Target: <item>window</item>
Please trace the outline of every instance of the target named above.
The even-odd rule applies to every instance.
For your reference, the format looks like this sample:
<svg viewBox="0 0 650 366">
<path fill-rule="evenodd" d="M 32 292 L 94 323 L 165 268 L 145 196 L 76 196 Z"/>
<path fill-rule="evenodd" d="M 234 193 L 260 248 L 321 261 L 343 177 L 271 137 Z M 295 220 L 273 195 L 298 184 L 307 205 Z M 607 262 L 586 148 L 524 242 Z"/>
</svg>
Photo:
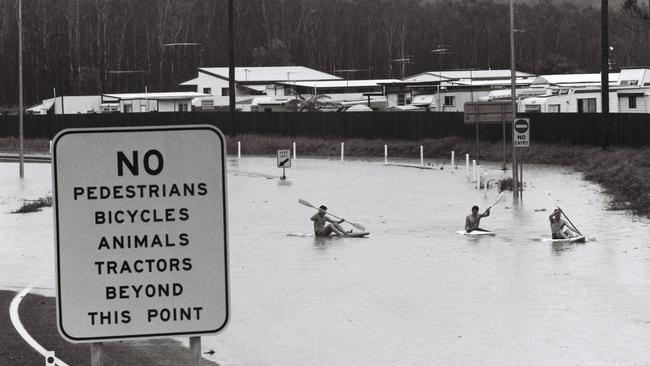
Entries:
<svg viewBox="0 0 650 366">
<path fill-rule="evenodd" d="M 453 96 L 445 96 L 444 99 L 444 106 L 454 106 L 455 104 L 455 97 Z"/>
<path fill-rule="evenodd" d="M 188 110 L 188 105 L 184 103 L 180 103 L 178 106 L 178 111 L 183 112 L 187 112 Z"/>
<path fill-rule="evenodd" d="M 560 108 L 560 104 L 549 104 L 548 107 L 548 112 L 551 113 L 559 113 L 561 112 Z"/>
<path fill-rule="evenodd" d="M 204 110 L 213 110 L 214 108 L 214 101 L 212 100 L 202 100 L 201 103 L 201 109 Z"/>
<path fill-rule="evenodd" d="M 206 94 L 211 94 L 211 88 L 207 87 L 206 87 L 204 88 L 203 89 L 203 93 Z"/>
<path fill-rule="evenodd" d="M 541 105 L 525 105 L 525 112 L 528 113 L 539 113 L 541 110 Z"/>
<path fill-rule="evenodd" d="M 585 98 L 581 99 L 578 99 L 578 113 L 595 113 L 596 111 L 596 98 Z"/>
<path fill-rule="evenodd" d="M 397 106 L 398 105 L 400 106 L 405 105 L 405 95 L 403 94 L 398 94 Z"/>
<path fill-rule="evenodd" d="M 132 105 L 130 104 L 125 104 L 124 107 L 124 113 L 132 113 L 133 111 Z"/>
<path fill-rule="evenodd" d="M 629 96 L 628 99 L 628 105 L 630 109 L 636 109 L 637 107 L 637 105 L 636 96 Z"/>
<path fill-rule="evenodd" d="M 222 96 L 229 96 L 229 88 L 222 88 Z"/>
</svg>

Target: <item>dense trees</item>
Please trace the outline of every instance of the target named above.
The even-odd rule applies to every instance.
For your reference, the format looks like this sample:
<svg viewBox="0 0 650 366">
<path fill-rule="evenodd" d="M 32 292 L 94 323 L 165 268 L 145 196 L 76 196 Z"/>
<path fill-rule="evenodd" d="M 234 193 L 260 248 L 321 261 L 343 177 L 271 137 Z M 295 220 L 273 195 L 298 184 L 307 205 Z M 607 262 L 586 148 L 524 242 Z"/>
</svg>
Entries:
<svg viewBox="0 0 650 366">
<path fill-rule="evenodd" d="M 492 0 L 235 0 L 237 64 L 242 66 L 281 64 L 299 64 L 330 72 L 337 69 L 370 68 L 372 77 L 400 77 L 401 65 L 390 60 L 412 55 L 416 63 L 405 65 L 407 75 L 438 68 L 439 63 L 445 68 L 509 68 L 508 2 Z M 55 87 L 57 95 L 133 91 L 178 90 L 177 83 L 194 76 L 196 66 L 227 66 L 227 0 L 23 0 L 25 75 L 25 97 L 28 104 L 53 95 Z M 516 4 L 516 27 L 524 31 L 517 33 L 518 53 L 518 69 L 538 73 L 589 71 L 597 73 L 599 65 L 599 8 L 574 6 L 574 1 L 533 0 Z M 645 4 L 638 0 L 636 10 L 626 0 L 627 8 L 620 5 L 612 6 L 611 38 L 618 66 L 650 64 L 649 29 L 644 16 Z M 17 100 L 17 0 L 0 0 L 0 105 L 14 105 Z M 428 52 L 442 44 L 450 46 L 452 54 L 440 56 Z"/>
</svg>

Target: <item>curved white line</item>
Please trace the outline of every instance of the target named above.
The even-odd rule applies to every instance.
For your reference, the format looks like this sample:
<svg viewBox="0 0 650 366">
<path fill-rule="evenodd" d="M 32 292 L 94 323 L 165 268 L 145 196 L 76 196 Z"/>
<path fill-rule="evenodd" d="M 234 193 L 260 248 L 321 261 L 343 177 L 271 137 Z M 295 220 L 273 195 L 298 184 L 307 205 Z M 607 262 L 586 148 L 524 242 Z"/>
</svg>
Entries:
<svg viewBox="0 0 650 366">
<path fill-rule="evenodd" d="M 31 337 L 24 327 L 20 320 L 19 316 L 18 311 L 19 306 L 22 300 L 32 289 L 32 287 L 24 289 L 17 295 L 12 299 L 10 306 L 10 317 L 13 325 L 16 330 L 21 336 L 30 346 L 44 357 L 48 357 L 49 352 Z M 68 366 L 65 362 L 54 356 L 56 366 L 57 365 L 64 366 Z"/>
</svg>

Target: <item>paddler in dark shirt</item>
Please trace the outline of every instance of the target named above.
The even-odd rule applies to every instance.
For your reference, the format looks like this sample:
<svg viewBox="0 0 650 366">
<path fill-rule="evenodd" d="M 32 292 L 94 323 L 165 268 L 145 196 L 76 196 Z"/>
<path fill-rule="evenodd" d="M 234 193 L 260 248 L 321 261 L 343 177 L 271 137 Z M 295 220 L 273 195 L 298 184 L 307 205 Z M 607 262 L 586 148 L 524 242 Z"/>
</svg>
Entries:
<svg viewBox="0 0 650 366">
<path fill-rule="evenodd" d="M 490 211 L 488 208 L 484 214 L 480 215 L 478 214 L 479 208 L 478 206 L 472 206 L 472 213 L 466 217 L 465 229 L 468 233 L 472 231 L 488 231 L 483 229 L 479 228 L 481 218 L 486 217 L 490 215 Z"/>
<path fill-rule="evenodd" d="M 328 236 L 333 233 L 336 235 L 343 235 L 350 232 L 346 231 L 339 224 L 343 223 L 346 220 L 335 221 L 330 218 L 326 216 L 327 210 L 327 206 L 321 205 L 318 212 L 311 217 L 311 220 L 314 221 L 314 232 L 317 237 L 323 237 Z M 327 224 L 328 221 L 331 224 Z"/>
</svg>

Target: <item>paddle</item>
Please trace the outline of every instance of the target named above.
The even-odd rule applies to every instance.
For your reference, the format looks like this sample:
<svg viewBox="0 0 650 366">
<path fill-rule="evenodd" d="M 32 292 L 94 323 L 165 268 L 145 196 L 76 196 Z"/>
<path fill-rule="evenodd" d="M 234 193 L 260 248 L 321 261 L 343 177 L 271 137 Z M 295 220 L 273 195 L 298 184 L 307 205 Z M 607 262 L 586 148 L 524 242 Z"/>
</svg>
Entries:
<svg viewBox="0 0 650 366">
<path fill-rule="evenodd" d="M 556 208 L 561 210 L 562 213 L 569 222 L 577 232 L 580 236 L 582 236 L 581 232 L 577 229 L 577 227 L 573 224 L 569 218 L 564 212 L 558 205 L 556 201 L 554 200 L 549 191 L 545 191 L 545 194 L 549 197 L 556 207 Z"/>
<path fill-rule="evenodd" d="M 505 194 L 505 192 L 501 192 L 495 201 L 485 210 L 483 214 L 481 214 L 481 217 L 483 217 L 492 207 L 498 203 Z"/>
<path fill-rule="evenodd" d="M 344 221 L 349 223 L 349 224 L 362 231 L 366 231 L 365 227 L 359 224 L 351 222 L 350 222 L 346 220 Z M 299 203 L 306 206 L 316 209 L 320 208 L 316 207 L 307 201 L 302 199 L 299 199 Z M 328 212 L 325 212 L 329 215 L 340 220 L 345 220 L 335 215 Z"/>
</svg>

